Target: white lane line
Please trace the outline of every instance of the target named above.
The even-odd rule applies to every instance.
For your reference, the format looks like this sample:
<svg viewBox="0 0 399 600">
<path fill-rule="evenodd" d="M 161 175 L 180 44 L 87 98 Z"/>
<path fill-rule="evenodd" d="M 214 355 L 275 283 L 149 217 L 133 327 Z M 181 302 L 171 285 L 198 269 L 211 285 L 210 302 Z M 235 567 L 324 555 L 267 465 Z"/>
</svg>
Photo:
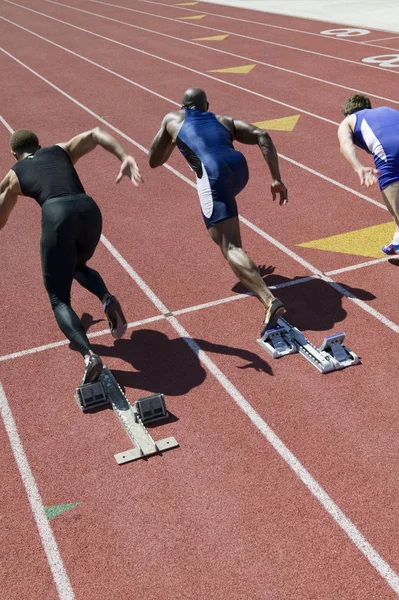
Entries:
<svg viewBox="0 0 399 600">
<path fill-rule="evenodd" d="M 235 294 L 231 296 L 184 308 L 171 311 L 174 316 L 194 312 L 219 305 L 251 297 L 253 297 L 251 291 L 243 294 Z M 3 362 L 63 346 L 69 344 L 69 340 L 65 340 L 49 343 L 47 344 L 0 356 L 0 362 Z M 390 258 L 382 258 L 373 260 L 358 264 L 352 265 L 324 273 L 324 275 L 329 276 L 359 269 L 381 263 L 388 262 Z M 313 275 L 300 278 L 274 285 L 268 285 L 269 289 L 273 290 L 277 290 L 320 279 L 318 275 Z M 127 330 L 133 329 L 143 325 L 165 319 L 165 315 L 158 315 L 130 323 L 127 326 Z M 109 329 L 105 329 L 96 332 L 88 333 L 88 337 L 91 339 L 105 335 L 109 335 Z M 7 126 L 6 122 L 0 115 L 0 120 Z"/>
<path fill-rule="evenodd" d="M 241 294 L 237 294 L 224 298 L 213 301 L 211 301 L 198 305 L 172 311 L 173 316 L 178 316 L 184 314 L 201 310 L 228 303 L 233 302 L 237 300 L 241 300 L 253 296 L 251 292 Z"/>
<path fill-rule="evenodd" d="M 327 272 L 325 275 L 330 276 L 346 272 L 351 271 L 370 266 L 387 262 L 391 259 L 396 257 L 390 256 L 368 261 L 361 263 L 341 268 Z"/>
<path fill-rule="evenodd" d="M 399 101 L 385 97 L 363 90 L 356 88 L 351 88 L 347 86 L 293 70 L 245 56 L 237 54 L 204 44 L 170 35 L 159 31 L 146 28 L 109 17 L 75 7 L 53 0 L 46 0 L 47 2 L 77 11 L 85 13 L 103 19 L 119 23 L 120 24 L 156 35 L 174 40 L 179 42 L 204 48 L 209 51 L 215 53 L 223 54 L 254 63 L 301 77 L 327 85 L 350 91 L 364 94 L 378 99 L 384 101 L 390 102 L 394 104 L 399 104 Z M 153 16 L 152 13 L 146 13 L 142 11 L 135 11 L 146 15 Z M 265 42 L 265 40 L 254 38 L 249 38 L 261 42 Z M 214 31 L 223 31 L 212 28 L 205 28 Z M 165 18 L 172 21 L 175 20 L 155 15 L 160 18 Z M 32 9 L 27 9 L 33 12 L 39 12 Z M 44 16 L 48 16 L 44 13 L 38 13 Z M 249 37 L 243 36 L 239 35 L 239 37 Z"/>
<path fill-rule="evenodd" d="M 180 106 L 182 104 L 161 95 L 154 91 L 144 87 L 116 72 L 111 70 L 64 47 L 4 17 L 0 18 L 21 29 L 28 32 L 37 37 L 69 53 L 74 55 L 83 60 L 140 88 L 176 106 Z M 367 196 L 333 179 L 328 177 L 313 169 L 280 153 L 279 157 L 315 175 L 336 186 L 387 211 L 385 204 Z M 172 167 L 166 164 L 165 167 L 188 183 L 196 189 L 195 183 L 182 174 L 177 171 Z M 70 24 L 62 20 L 62 23 L 81 30 L 85 32 L 107 40 L 120 45 L 117 41 L 111 39 Z M 43 13 L 38 13 L 44 16 L 58 21 L 60 21 Z M 137 146 L 138 145 L 129 138 L 125 137 L 127 139 Z M 39 12 L 32 9 L 26 9 L 32 12 Z M 135 50 L 130 45 L 126 47 Z M 9 0 L 4 0 L 10 3 L 15 4 Z M 143 146 L 138 146 L 142 150 Z M 248 91 L 243 87 L 244 91 Z"/>
<path fill-rule="evenodd" d="M 376 42 L 389 40 L 394 39 L 399 39 L 399 37 L 397 34 L 396 36 L 381 38 L 380 39 L 363 41 L 364 44 L 375 44 Z"/>
<path fill-rule="evenodd" d="M 235 294 L 231 296 L 184 308 L 170 311 L 175 316 L 197 311 L 238 300 L 245 299 L 254 295 L 250 292 L 242 294 Z M 64 346 L 70 343 L 66 338 L 65 340 L 58 341 L 0 356 L 0 362 L 3 362 Z M 269 289 L 275 290 L 300 284 L 315 280 L 316 276 L 307 276 L 278 284 L 269 286 Z M 162 320 L 166 318 L 165 314 L 161 314 L 127 324 L 127 330 L 139 327 L 151 323 Z M 111 334 L 108 328 L 99 331 L 88 333 L 88 337 L 91 339 Z M 0 120 L 3 120 L 0 115 Z"/>
<path fill-rule="evenodd" d="M 234 401 L 241 409 L 307 488 L 345 533 L 353 543 L 386 582 L 395 592 L 399 593 L 399 577 L 388 564 L 366 539 L 352 522 L 305 468 L 232 383 L 200 347 L 196 343 L 175 317 L 167 317 L 167 320 L 218 381 Z M 164 314 L 169 312 L 165 305 L 111 243 L 110 241 L 102 236 L 102 241 L 113 256 L 151 301 L 158 310 Z M 58 583 L 63 585 L 62 591 L 69 594 L 69 589 L 65 587 L 67 582 L 59 578 Z M 73 600 L 73 595 L 59 596 L 64 600 Z M 4 399 L 0 396 L 0 405 L 3 409 Z M 14 442 L 16 430 L 15 422 L 13 422 L 15 431 L 12 431 Z M 38 495 L 42 511 L 41 518 L 45 512 Z M 9 422 L 9 417 L 7 413 L 6 418 Z M 334 286 L 341 287 L 333 282 Z M 59 570 L 56 575 L 60 577 Z"/>
<path fill-rule="evenodd" d="M 21 441 L 15 421 L 1 382 L 0 383 L 0 412 L 8 437 L 12 452 L 18 468 L 39 533 L 42 545 L 48 561 L 60 600 L 73 600 L 75 596 L 68 575 L 66 571 L 51 527 L 46 515 L 40 494 Z"/>
<path fill-rule="evenodd" d="M 365 311 L 398 334 L 399 332 L 399 326 L 348 291 L 339 284 L 335 283 L 331 278 L 327 277 L 318 269 L 313 266 L 287 247 L 242 216 L 240 216 L 240 221 L 281 250 L 295 261 L 304 266 L 314 274 L 320 276 L 323 280 L 327 282 L 335 289 L 355 303 Z M 0 48 L 2 52 L 64 96 L 104 124 L 147 154 L 148 150 L 87 107 L 81 103 L 69 94 L 64 91 L 11 54 L 2 48 Z M 191 181 L 176 170 L 171 168 L 166 163 L 165 167 L 193 187 L 196 188 L 195 183 Z M 103 241 L 106 239 L 102 236 Z"/>
<path fill-rule="evenodd" d="M 259 38 L 254 38 L 240 34 L 206 26 L 184 21 L 180 21 L 177 17 L 173 18 L 167 17 L 153 13 L 148 13 L 134 9 L 117 5 L 111 4 L 97 0 L 88 0 L 91 2 L 119 8 L 142 14 L 149 15 L 153 17 L 175 22 L 183 23 L 186 25 L 192 26 L 237 36 L 258 41 L 263 43 L 288 49 L 325 58 L 348 63 L 358 66 L 364 66 L 374 68 L 381 71 L 392 72 L 390 69 L 364 63 L 336 56 L 305 49 Z M 45 0 L 45 1 L 56 4 L 76 10 L 82 10 L 75 7 L 57 2 L 54 0 Z M 88 13 L 92 15 L 97 13 Z"/>
<path fill-rule="evenodd" d="M 318 269 L 268 234 L 240 215 L 240 220 L 244 223 L 251 229 L 289 256 L 294 260 L 299 263 L 314 274 L 318 276 L 341 294 L 353 302 L 358 306 L 396 333 L 399 333 L 399 325 L 398 325 L 370 306 L 365 302 L 356 297 L 355 295 L 340 284 L 336 282 L 328 276 L 324 274 Z"/>
<path fill-rule="evenodd" d="M 387 207 L 383 203 L 354 190 L 343 184 L 319 172 L 280 153 L 278 153 L 279 156 L 288 162 L 297 166 L 342 189 L 358 197 L 363 199 L 372 204 L 387 211 Z"/>
<path fill-rule="evenodd" d="M 11 134 L 12 134 L 14 130 L 13 130 L 5 119 L 0 115 L 0 120 L 2 124 L 6 127 Z"/>
<path fill-rule="evenodd" d="M 398 47 L 392 47 L 376 45 L 370 44 L 369 47 L 381 49 L 393 51 L 396 55 L 398 52 Z M 385 54 L 384 52 L 383 54 Z"/>
<path fill-rule="evenodd" d="M 102 242 L 112 255 L 119 263 L 132 279 L 136 282 L 139 287 L 147 296 L 160 312 L 164 315 L 170 312 L 169 310 L 160 300 L 145 282 L 129 264 L 109 241 L 104 235 L 101 235 L 101 240 Z"/>
<path fill-rule="evenodd" d="M 360 551 L 394 591 L 399 593 L 399 577 L 390 566 L 377 552 L 339 507 L 318 483 L 270 427 L 261 417 L 233 384 L 191 337 L 189 333 L 174 316 L 166 318 L 170 324 L 213 375 L 234 401 L 298 477 Z M 156 295 L 120 254 L 108 240 L 107 247 L 111 253 L 153 303 L 164 311 L 166 307 Z"/>
<path fill-rule="evenodd" d="M 250 20 L 231 16 L 223 14 L 204 11 L 202 9 L 192 9 L 187 7 L 179 6 L 175 4 L 168 4 L 160 2 L 156 2 L 149 0 L 136 0 L 139 2 L 176 9 L 192 12 L 199 14 L 205 14 L 211 16 L 219 17 L 223 19 L 237 21 L 241 23 L 248 23 L 265 27 L 267 28 L 283 30 L 305 35 L 313 36 L 326 39 L 326 35 L 324 34 L 300 30 L 284 26 Z M 354 40 L 347 38 L 343 38 L 330 37 L 336 41 L 357 44 L 357 45 L 367 43 L 364 41 L 358 40 Z M 128 7 L 97 1 L 97 3 L 127 10 L 135 10 Z M 377 31 L 385 31 L 383 30 L 374 30 Z M 156 16 L 152 12 L 151 15 Z M 97 0 L 90 0 L 94 2 Z"/>
<path fill-rule="evenodd" d="M 179 68 L 218 82 L 240 90 L 261 98 L 302 113 L 331 124 L 338 125 L 339 123 L 316 114 L 299 108 L 290 104 L 282 102 L 270 97 L 222 79 L 175 62 L 135 47 L 77 26 L 70 23 L 18 4 L 9 0 L 3 0 L 6 2 L 14 5 L 31 12 L 38 13 L 47 18 L 61 23 L 94 36 L 126 48 Z M 83 12 L 88 12 L 81 9 L 73 9 Z M 123 21 L 116 21 L 121 24 L 126 25 Z M 99 16 L 102 18 L 109 20 L 109 18 Z M 110 19 L 114 21 L 115 19 Z"/>
<path fill-rule="evenodd" d="M 31 348 L 0 356 L 0 362 L 3 362 L 33 354 L 64 346 L 70 343 L 67 339 Z M 129 323 L 126 329 L 131 329 L 160 320 L 164 318 L 162 315 L 157 315 L 152 317 Z M 87 334 L 87 338 L 92 339 L 110 334 L 109 328 Z"/>
<path fill-rule="evenodd" d="M 172 325 L 202 362 L 214 376 L 226 391 L 281 457 L 291 468 L 311 493 L 320 503 L 338 525 L 347 535 L 358 549 L 367 559 L 393 590 L 399 594 L 399 577 L 385 560 L 379 555 L 354 524 L 299 461 L 295 456 L 232 383 L 198 345 L 176 319 L 169 319 Z"/>
<path fill-rule="evenodd" d="M 86 62 L 103 70 L 108 73 L 113 75 L 134 86 L 139 88 L 144 91 L 151 94 L 176 106 L 181 108 L 181 104 L 138 83 L 131 79 L 88 58 L 37 33 L 5 17 L 0 16 L 1 19 L 22 30 L 27 32 L 36 37 L 70 54 Z M 52 19 L 54 18 L 29 8 L 23 7 L 32 12 L 34 12 Z M 82 30 L 85 32 L 88 30 Z M 67 24 L 66 22 L 62 22 Z"/>
</svg>

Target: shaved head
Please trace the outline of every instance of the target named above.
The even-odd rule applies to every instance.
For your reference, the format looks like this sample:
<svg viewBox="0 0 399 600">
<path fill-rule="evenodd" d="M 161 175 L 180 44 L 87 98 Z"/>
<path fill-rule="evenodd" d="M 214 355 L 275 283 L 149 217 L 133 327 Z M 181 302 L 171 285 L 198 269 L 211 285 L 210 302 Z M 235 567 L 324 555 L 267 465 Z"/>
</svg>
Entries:
<svg viewBox="0 0 399 600">
<path fill-rule="evenodd" d="M 190 88 L 184 93 L 182 101 L 182 106 L 186 108 L 199 110 L 203 111 L 207 111 L 209 105 L 205 91 L 200 88 Z"/>
</svg>

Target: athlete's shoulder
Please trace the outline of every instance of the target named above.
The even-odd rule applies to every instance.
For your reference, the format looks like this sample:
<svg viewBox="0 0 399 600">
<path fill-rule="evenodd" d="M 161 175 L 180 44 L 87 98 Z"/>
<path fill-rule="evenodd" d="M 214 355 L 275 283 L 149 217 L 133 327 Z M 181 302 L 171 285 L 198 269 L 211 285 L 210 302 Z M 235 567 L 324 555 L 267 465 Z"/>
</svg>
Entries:
<svg viewBox="0 0 399 600">
<path fill-rule="evenodd" d="M 395 116 L 399 116 L 399 111 L 398 109 L 386 106 L 381 106 L 370 110 L 372 111 L 372 112 L 377 114 Z"/>
<path fill-rule="evenodd" d="M 163 124 L 166 125 L 173 122 L 178 122 L 184 119 L 185 115 L 185 113 L 184 109 L 180 109 L 182 110 L 174 111 L 170 112 L 166 114 L 163 120 Z"/>
<path fill-rule="evenodd" d="M 358 111 L 358 112 L 350 114 L 345 117 L 344 118 L 339 125 L 338 130 L 338 132 L 349 131 L 349 130 L 353 132 L 355 129 L 358 117 L 356 116 L 362 111 Z"/>
<path fill-rule="evenodd" d="M 234 120 L 234 118 L 229 116 L 223 115 L 217 115 L 219 114 L 210 113 L 213 114 L 216 118 L 216 119 L 224 123 L 227 122 L 233 122 Z"/>
<path fill-rule="evenodd" d="M 0 183 L 0 194 L 7 190 L 11 193 L 17 195 L 21 194 L 21 191 L 18 177 L 16 171 L 15 166 L 19 163 L 17 162 L 6 174 L 3 179 Z"/>
<path fill-rule="evenodd" d="M 167 132 L 172 138 L 176 138 L 175 137 L 185 119 L 185 110 L 181 110 L 177 111 L 174 111 L 167 114 L 164 118 L 162 122 L 162 129 Z"/>
<path fill-rule="evenodd" d="M 60 153 L 60 149 L 61 150 L 65 153 L 68 154 L 67 147 L 66 148 L 67 144 L 65 143 L 58 143 L 52 146 L 45 147 L 43 150 L 50 152 L 55 152 Z"/>
<path fill-rule="evenodd" d="M 215 118 L 223 125 L 234 135 L 235 131 L 234 118 L 229 116 L 225 116 L 214 114 Z"/>
</svg>

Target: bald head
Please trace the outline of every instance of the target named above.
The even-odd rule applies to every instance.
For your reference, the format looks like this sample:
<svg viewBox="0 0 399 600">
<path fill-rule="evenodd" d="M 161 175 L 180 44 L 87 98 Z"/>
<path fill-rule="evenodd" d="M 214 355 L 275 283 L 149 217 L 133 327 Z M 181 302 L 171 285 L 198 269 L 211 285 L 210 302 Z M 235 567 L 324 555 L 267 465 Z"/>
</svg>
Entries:
<svg viewBox="0 0 399 600">
<path fill-rule="evenodd" d="M 190 88 L 184 93 L 182 101 L 182 106 L 186 108 L 199 110 L 203 111 L 207 111 L 209 106 L 207 98 L 205 91 L 200 88 Z"/>
</svg>

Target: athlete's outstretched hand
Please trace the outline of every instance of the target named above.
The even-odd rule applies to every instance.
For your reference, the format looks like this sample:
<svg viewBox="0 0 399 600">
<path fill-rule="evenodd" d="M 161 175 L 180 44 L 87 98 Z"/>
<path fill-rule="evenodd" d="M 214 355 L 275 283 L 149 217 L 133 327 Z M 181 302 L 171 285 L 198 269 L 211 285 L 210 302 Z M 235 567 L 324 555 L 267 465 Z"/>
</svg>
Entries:
<svg viewBox="0 0 399 600">
<path fill-rule="evenodd" d="M 272 183 L 271 187 L 271 191 L 273 198 L 274 202 L 278 193 L 280 197 L 279 203 L 281 206 L 286 204 L 288 201 L 288 194 L 287 189 L 283 183 L 283 182 L 278 180 L 274 180 Z"/>
<path fill-rule="evenodd" d="M 137 164 L 135 160 L 132 156 L 128 155 L 123 161 L 118 175 L 116 179 L 116 183 L 119 183 L 123 176 L 128 176 L 134 185 L 137 186 L 144 181 L 143 180 L 141 175 Z"/>
<path fill-rule="evenodd" d="M 360 166 L 356 171 L 360 179 L 361 185 L 366 185 L 364 186 L 369 187 L 377 182 L 378 180 L 377 176 L 379 175 L 380 171 L 372 167 L 366 167 Z"/>
</svg>

